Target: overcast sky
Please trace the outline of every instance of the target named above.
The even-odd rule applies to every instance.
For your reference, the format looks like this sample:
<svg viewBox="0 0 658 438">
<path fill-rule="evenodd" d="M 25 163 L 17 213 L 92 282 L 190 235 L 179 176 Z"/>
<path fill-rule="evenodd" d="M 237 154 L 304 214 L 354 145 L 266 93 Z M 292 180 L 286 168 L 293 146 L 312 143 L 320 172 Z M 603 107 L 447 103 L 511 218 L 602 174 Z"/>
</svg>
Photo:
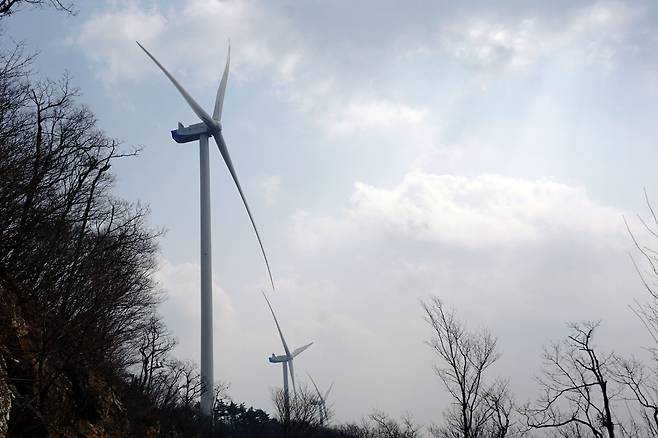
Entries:
<svg viewBox="0 0 658 438">
<path fill-rule="evenodd" d="M 47 11 L 26 11 L 6 19 L 4 33 L 41 53 L 36 64 L 40 74 L 56 78 L 68 70 L 108 134 L 143 150 L 139 157 L 114 166 L 119 196 L 151 206 L 151 226 L 168 230 L 162 240 L 159 279 L 167 299 L 160 310 L 179 342 L 178 356 L 199 361 L 198 151 L 195 143 L 178 145 L 169 136 L 179 120 L 186 125 L 198 121 L 165 77 L 137 47 L 135 39 L 145 45 L 210 112 L 231 38 L 232 63 L 223 115 L 224 135 L 262 235 L 278 291 L 270 296 L 290 346 L 316 342 L 295 360 L 298 381 L 309 371 L 323 388 L 336 380 L 331 399 L 339 421 L 356 420 L 378 408 L 397 416 L 410 410 L 421 423 L 439 421 L 449 399 L 432 369 L 435 357 L 423 342 L 431 335 L 418 301 L 438 294 L 474 329 L 486 327 L 498 336 L 502 357 L 493 373 L 507 379 L 520 401 L 534 397 L 542 345 L 566 335 L 568 321 L 603 320 L 598 343 L 606 350 L 637 351 L 650 341 L 627 305 L 645 296 L 627 254 L 633 249 L 622 219 L 644 213 L 643 186 L 658 204 L 658 24 L 658 5 L 654 2 L 529 1 L 475 2 L 409 1 L 317 1 L 78 1 L 79 15 L 71 17 Z M 281 384 L 281 368 L 267 362 L 268 355 L 283 351 L 260 290 L 269 288 L 267 273 L 248 219 L 219 154 L 211 149 L 216 378 L 230 382 L 233 399 L 271 411 L 270 389 Z"/>
</svg>

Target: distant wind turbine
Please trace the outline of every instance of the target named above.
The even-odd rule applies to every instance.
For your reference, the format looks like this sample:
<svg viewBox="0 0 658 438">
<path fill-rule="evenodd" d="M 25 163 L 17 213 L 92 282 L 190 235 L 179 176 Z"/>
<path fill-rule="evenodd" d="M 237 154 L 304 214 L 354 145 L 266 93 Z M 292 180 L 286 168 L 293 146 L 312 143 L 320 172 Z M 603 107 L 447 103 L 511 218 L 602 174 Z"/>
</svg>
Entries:
<svg viewBox="0 0 658 438">
<path fill-rule="evenodd" d="M 173 138 L 178 144 L 199 140 L 200 170 L 200 224 L 201 252 L 200 256 L 201 270 L 201 379 L 203 386 L 201 397 L 201 413 L 208 416 L 212 415 L 214 377 L 213 372 L 212 272 L 211 262 L 210 179 L 208 138 L 213 137 L 239 193 L 256 235 L 267 268 L 270 281 L 274 290 L 274 284 L 268 260 L 256 225 L 240 184 L 225 142 L 222 133 L 221 117 L 230 63 L 230 44 L 224 71 L 216 96 L 214 109 L 212 117 L 204 110 L 150 52 L 137 42 L 139 46 L 161 70 L 177 89 L 196 115 L 200 118 L 202 122 L 184 127 L 179 121 L 178 129 L 170 131 Z"/>
<path fill-rule="evenodd" d="M 311 381 L 318 395 L 318 400 L 314 403 L 318 406 L 319 412 L 320 423 L 325 425 L 328 421 L 328 412 L 326 406 L 326 402 L 327 398 L 333 387 L 334 383 L 332 382 L 328 389 L 323 396 L 320 391 L 318 387 L 313 379 L 310 374 L 307 374 Z"/>
<path fill-rule="evenodd" d="M 280 326 L 270 303 L 265 293 L 263 291 L 263 295 L 266 301 L 274 319 L 285 353 L 285 354 L 276 356 L 274 353 L 269 358 L 270 363 L 282 363 L 283 369 L 284 410 L 285 422 L 288 424 L 290 412 L 289 396 L 288 381 L 288 367 L 294 390 L 296 394 L 296 389 L 294 373 L 293 359 L 313 344 L 313 342 L 311 342 L 290 352 L 281 330 Z"/>
</svg>

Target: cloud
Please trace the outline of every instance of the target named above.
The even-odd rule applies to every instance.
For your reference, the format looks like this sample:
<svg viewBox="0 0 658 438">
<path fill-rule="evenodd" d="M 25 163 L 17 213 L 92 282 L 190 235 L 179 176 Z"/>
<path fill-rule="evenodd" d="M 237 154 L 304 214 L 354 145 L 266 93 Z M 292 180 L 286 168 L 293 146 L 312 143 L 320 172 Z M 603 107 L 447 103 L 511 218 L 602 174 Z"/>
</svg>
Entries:
<svg viewBox="0 0 658 438">
<path fill-rule="evenodd" d="M 352 54 L 335 46 L 320 51 L 317 39 L 302 37 L 299 28 L 300 24 L 290 21 L 281 10 L 250 0 L 187 0 L 167 9 L 156 2 L 147 6 L 139 2 L 120 1 L 87 18 L 76 32 L 68 38 L 68 43 L 81 51 L 91 62 L 97 76 L 108 86 L 123 81 L 140 81 L 160 74 L 134 43 L 138 39 L 152 53 L 187 87 L 194 85 L 216 87 L 219 72 L 223 69 L 224 56 L 209 56 L 208 42 L 212 42 L 212 53 L 223 53 L 217 42 L 232 40 L 233 49 L 230 69 L 237 79 L 260 81 L 273 88 L 280 99 L 298 112 L 300 117 L 308 118 L 329 135 L 345 135 L 423 128 L 430 114 L 429 108 L 406 102 L 402 96 L 390 97 L 363 87 L 363 77 L 355 81 L 353 77 L 358 68 L 342 66 Z M 375 49 L 355 44 L 367 59 Z"/>
<path fill-rule="evenodd" d="M 177 353 L 182 357 L 198 360 L 200 339 L 199 325 L 200 317 L 200 266 L 196 263 L 172 263 L 166 259 L 162 259 L 154 276 L 163 291 L 164 300 L 159 309 L 173 335 L 180 341 L 177 347 Z M 213 298 L 214 332 L 223 333 L 233 330 L 236 313 L 231 298 L 213 276 Z"/>
<path fill-rule="evenodd" d="M 520 403 L 536 394 L 533 377 L 540 366 L 542 345 L 563 335 L 567 321 L 604 320 L 600 340 L 610 349 L 639 348 L 643 341 L 641 324 L 623 304 L 630 303 L 635 290 L 641 293 L 626 253 L 632 244 L 623 227 L 623 211 L 595 201 L 584 188 L 545 179 L 530 180 L 490 174 L 473 177 L 410 172 L 396 185 L 386 188 L 356 182 L 346 207 L 340 212 L 322 215 L 300 210 L 293 219 L 294 246 L 290 248 L 300 290 L 320 290 L 311 286 L 318 278 L 327 279 L 332 299 L 296 312 L 314 330 L 327 357 L 347 356 L 358 377 L 347 383 L 359 386 L 359 394 L 342 399 L 341 409 L 351 413 L 377 408 L 400 414 L 411 409 L 422 422 L 437 421 L 436 413 L 449 402 L 431 368 L 435 359 L 422 341 L 431 334 L 423 320 L 418 301 L 437 294 L 473 329 L 488 328 L 498 337 L 503 356 L 493 375 L 509 378 Z M 383 380 L 394 397 L 375 397 Z M 638 335 L 630 348 L 626 337 L 629 330 Z M 320 310 L 331 317 L 318 324 Z M 308 357 L 305 363 L 318 366 L 317 357 Z M 345 370 L 341 380 L 355 373 Z"/>
<path fill-rule="evenodd" d="M 355 99 L 342 105 L 337 103 L 324 120 L 327 129 L 332 133 L 343 135 L 361 132 L 371 132 L 375 130 L 399 131 L 405 128 L 413 128 L 423 124 L 428 116 L 429 110 L 425 108 L 419 108 L 386 100 L 366 99 Z"/>
<path fill-rule="evenodd" d="M 338 239 L 350 239 L 374 233 L 385 233 L 403 239 L 434 242 L 466 247 L 535 245 L 556 238 L 578 238 L 595 236 L 608 239 L 615 235 L 621 222 L 621 211 L 598 205 L 590 199 L 584 189 L 546 180 L 529 181 L 496 175 L 484 175 L 474 178 L 450 175 L 438 175 L 419 172 L 408 173 L 399 185 L 391 189 L 383 189 L 357 182 L 347 210 L 340 217 L 312 217 L 305 213 L 298 213 L 295 227 L 297 240 L 302 247 L 314 247 L 336 243 Z"/>
<path fill-rule="evenodd" d="M 77 35 L 68 37 L 68 43 L 80 48 L 97 68 L 97 74 L 103 81 L 113 82 L 119 79 L 133 79 L 141 76 L 149 71 L 147 63 L 141 62 L 143 55 L 136 50 L 135 40 L 139 40 L 148 46 L 152 42 L 166 29 L 167 22 L 166 18 L 153 9 L 141 9 L 132 4 L 124 9 L 114 10 L 93 16 L 84 22 Z"/>
<path fill-rule="evenodd" d="M 432 27 L 426 15 L 414 17 L 418 25 L 409 30 L 404 22 L 397 37 L 377 28 L 383 39 L 377 43 L 368 39 L 353 40 L 349 46 L 327 44 L 323 36 L 303 22 L 304 16 L 291 15 L 284 8 L 251 0 L 186 0 L 167 7 L 156 3 L 118 1 L 86 19 L 68 41 L 90 59 L 98 76 L 108 85 L 124 80 L 137 81 L 160 74 L 136 47 L 134 40 L 139 39 L 185 84 L 215 87 L 224 62 L 223 41 L 233 40 L 232 72 L 239 81 L 249 80 L 272 87 L 283 105 L 297 112 L 297 118 L 309 120 L 333 140 L 354 136 L 377 136 L 398 144 L 401 140 L 419 146 L 427 156 L 445 148 L 435 119 L 446 120 L 452 107 L 469 92 L 454 95 L 455 90 L 443 90 L 436 97 L 429 89 L 421 100 L 413 96 L 414 82 L 410 81 L 401 87 L 394 72 L 401 68 L 416 68 L 417 54 L 436 56 L 443 68 L 447 68 L 445 56 L 487 71 L 526 71 L 541 60 L 552 59 L 572 65 L 593 64 L 611 69 L 617 64 L 619 53 L 630 45 L 629 34 L 640 15 L 637 9 L 619 2 L 597 2 L 587 6 L 569 9 L 564 17 L 552 18 L 541 11 L 498 15 L 483 7 L 474 8 L 466 15 L 448 9 Z M 462 85 L 463 91 L 470 87 L 467 83 Z M 487 87 L 479 84 L 478 92 Z M 209 56 L 209 49 L 218 56 Z"/>
<path fill-rule="evenodd" d="M 290 15 L 286 9 L 252 0 L 186 0 L 165 8 L 157 2 L 147 3 L 126 0 L 113 3 L 86 19 L 68 40 L 91 60 L 98 76 L 108 83 L 149 77 L 159 74 L 133 43 L 137 38 L 181 79 L 190 79 L 199 84 L 215 87 L 223 64 L 224 55 L 208 56 L 210 48 L 213 53 L 223 53 L 223 42 L 233 40 L 232 70 L 239 79 L 267 78 L 283 98 L 297 105 L 300 113 L 316 118 L 328 132 L 375 129 L 394 117 L 403 122 L 421 119 L 428 115 L 426 106 L 410 105 L 403 95 L 392 96 L 380 94 L 390 83 L 381 83 L 379 89 L 373 89 L 373 75 L 379 82 L 402 63 L 408 68 L 410 59 L 399 54 L 445 55 L 484 69 L 525 71 L 538 61 L 552 56 L 574 63 L 592 63 L 612 68 L 616 65 L 620 51 L 632 48 L 632 38 L 642 14 L 641 7 L 612 1 L 567 8 L 563 15 L 555 17 L 540 9 L 502 14 L 500 8 L 470 7 L 467 14 L 447 8 L 438 21 L 429 19 L 433 14 L 417 15 L 411 23 L 400 23 L 399 34 L 391 34 L 391 29 L 376 29 L 382 41 L 355 40 L 348 46 L 326 44 L 324 36 L 303 22 L 304 16 Z M 189 61 L 203 59 L 203 63 Z"/>
<path fill-rule="evenodd" d="M 157 73 L 134 43 L 138 39 L 164 64 L 178 77 L 189 77 L 198 83 L 215 86 L 218 79 L 218 72 L 223 70 L 224 56 L 208 56 L 210 46 L 213 53 L 221 53 L 230 38 L 235 48 L 232 59 L 232 72 L 240 78 L 262 73 L 266 70 L 278 72 L 277 78 L 286 81 L 292 80 L 300 53 L 294 49 L 285 51 L 287 28 L 279 17 L 268 15 L 265 9 L 249 0 L 216 1 L 212 0 L 188 0 L 169 8 L 159 7 L 157 3 L 146 6 L 139 2 L 121 1 L 88 18 L 76 33 L 68 38 L 68 42 L 82 50 L 95 65 L 97 73 L 101 79 L 108 83 L 124 80 L 132 80 Z M 280 46 L 275 46 L 273 41 L 280 42 Z"/>
<path fill-rule="evenodd" d="M 431 334 L 423 319 L 418 301 L 436 293 L 473 328 L 486 327 L 498 336 L 503 356 L 494 374 L 512 378 L 512 388 L 522 402 L 534 393 L 532 376 L 540 366 L 541 345 L 563 334 L 565 321 L 603 318 L 604 326 L 600 339 L 613 349 L 628 332 L 642 330 L 621 304 L 632 301 L 628 291 L 637 286 L 622 243 L 629 243 L 621 221 L 622 211 L 602 205 L 591 198 L 584 188 L 547 180 L 529 180 L 489 174 L 473 177 L 410 172 L 396 186 L 385 188 L 357 182 L 344 211 L 322 216 L 309 212 L 297 212 L 292 223 L 293 238 L 280 262 L 277 293 L 270 296 L 289 344 L 296 346 L 312 341 L 316 343 L 295 362 L 299 382 L 307 370 L 321 381 L 336 380 L 335 402 L 339 420 L 352 420 L 380 408 L 398 416 L 409 409 L 424 423 L 437 420 L 436 414 L 449 402 L 431 368 L 435 358 L 422 342 Z M 280 369 L 267 363 L 266 357 L 281 349 L 272 320 L 258 291 L 233 285 L 230 298 L 215 281 L 216 377 L 232 382 L 231 393 L 236 399 L 268 409 L 268 388 L 280 384 Z M 178 353 L 184 358 L 198 359 L 198 264 L 163 261 L 157 276 L 169 298 L 161 308 L 168 324 L 180 341 Z"/>
<path fill-rule="evenodd" d="M 565 17 L 559 19 L 529 14 L 520 18 L 514 16 L 501 18 L 487 14 L 466 17 L 453 20 L 444 25 L 439 35 L 439 46 L 449 54 L 472 65 L 484 68 L 500 68 L 513 71 L 525 71 L 534 63 L 543 58 L 573 53 L 578 60 L 611 68 L 615 66 L 618 53 L 627 48 L 627 41 L 633 33 L 633 26 L 641 15 L 638 8 L 619 2 L 596 2 L 569 12 Z M 425 47 L 422 51 L 429 52 L 430 48 Z"/>
<path fill-rule="evenodd" d="M 514 69 L 524 68 L 540 52 L 542 43 L 536 34 L 536 21 L 532 19 L 525 19 L 512 25 L 506 25 L 482 19 L 469 19 L 469 22 L 455 25 L 443 35 L 443 45 L 457 58 L 476 64 L 486 66 L 505 64 Z"/>
<path fill-rule="evenodd" d="M 260 186 L 264 200 L 269 205 L 273 205 L 276 201 L 278 196 L 281 189 L 281 177 L 278 175 L 270 175 L 265 177 L 261 181 Z"/>
</svg>

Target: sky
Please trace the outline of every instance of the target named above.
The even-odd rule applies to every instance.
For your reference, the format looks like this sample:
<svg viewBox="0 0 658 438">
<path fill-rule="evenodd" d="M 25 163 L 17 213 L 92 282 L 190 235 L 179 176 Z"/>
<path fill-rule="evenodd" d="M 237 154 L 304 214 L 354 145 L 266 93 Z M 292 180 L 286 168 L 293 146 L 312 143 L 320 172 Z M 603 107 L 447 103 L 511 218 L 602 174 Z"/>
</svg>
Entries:
<svg viewBox="0 0 658 438">
<path fill-rule="evenodd" d="M 651 1 L 464 1 L 319 1 L 115 0 L 78 3 L 76 17 L 45 10 L 27 10 L 4 21 L 4 39 L 22 40 L 30 51 L 39 51 L 35 74 L 56 79 L 68 71 L 107 134 L 121 140 L 125 148 L 142 147 L 139 157 L 114 164 L 117 195 L 151 207 L 150 226 L 164 230 L 157 278 L 166 299 L 159 310 L 179 343 L 176 355 L 199 362 L 199 278 L 198 151 L 194 143 L 176 145 L 169 134 L 177 125 L 199 122 L 169 82 L 134 42 L 139 39 L 210 113 L 231 40 L 231 68 L 223 114 L 223 132 L 267 251 L 278 291 L 269 294 L 290 347 L 315 343 L 294 361 L 297 380 L 304 383 L 309 372 L 323 389 L 336 382 L 330 398 L 338 421 L 354 421 L 378 408 L 396 416 L 410 411 L 423 425 L 438 421 L 450 398 L 432 369 L 437 360 L 425 342 L 431 335 L 419 302 L 438 295 L 472 330 L 489 329 L 497 338 L 502 355 L 491 376 L 506 378 L 520 403 L 537 395 L 542 346 L 568 335 L 568 321 L 601 320 L 598 342 L 603 351 L 638 352 L 651 341 L 628 305 L 647 299 L 628 255 L 636 255 L 622 218 L 642 237 L 637 214 L 649 218 L 643 191 L 658 204 L 655 164 L 658 160 L 658 4 Z M 283 351 L 261 291 L 270 289 L 267 272 L 248 218 L 217 150 L 210 149 L 214 303 L 215 377 L 229 383 L 233 399 L 271 411 L 270 390 L 281 385 L 281 369 L 266 358 Z"/>
</svg>

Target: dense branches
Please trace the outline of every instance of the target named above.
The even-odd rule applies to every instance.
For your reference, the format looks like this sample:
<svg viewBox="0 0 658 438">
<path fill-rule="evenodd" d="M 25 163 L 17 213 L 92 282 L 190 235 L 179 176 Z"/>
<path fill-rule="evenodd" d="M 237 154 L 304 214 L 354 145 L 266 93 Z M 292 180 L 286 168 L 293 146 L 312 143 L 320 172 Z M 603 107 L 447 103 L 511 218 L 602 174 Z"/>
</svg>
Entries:
<svg viewBox="0 0 658 438">
<path fill-rule="evenodd" d="M 146 209 L 113 198 L 109 192 L 113 180 L 108 172 L 113 161 L 126 155 L 120 152 L 118 144 L 97 128 L 93 114 L 74 102 L 76 94 L 66 77 L 58 82 L 46 81 L 16 88 L 9 85 L 5 95 L 17 97 L 21 107 L 6 103 L 16 115 L 12 120 L 21 123 L 4 134 L 0 147 L 0 256 L 0 272 L 20 288 L 22 299 L 34 304 L 42 315 L 43 345 L 51 345 L 64 338 L 77 340 L 71 354 L 86 350 L 79 345 L 88 339 L 87 353 L 94 352 L 98 359 L 125 362 L 124 349 L 156 302 L 155 290 L 150 276 L 154 268 L 155 234 L 145 227 Z"/>
<path fill-rule="evenodd" d="M 296 390 L 290 397 L 289 409 L 288 436 L 293 437 L 303 437 L 308 436 L 318 429 L 322 424 L 322 420 L 318 414 L 316 402 L 317 399 L 315 393 L 304 384 L 298 386 Z M 283 389 L 277 389 L 272 392 L 272 398 L 279 420 L 283 423 L 286 417 L 285 401 L 285 397 Z"/>
<path fill-rule="evenodd" d="M 633 264 L 648 295 L 647 299 L 643 301 L 636 300 L 631 308 L 642 322 L 653 340 L 653 345 L 644 346 L 651 356 L 650 366 L 645 364 L 636 358 L 616 358 L 614 378 L 630 391 L 632 399 L 639 404 L 641 421 L 645 429 L 654 436 L 658 436 L 658 369 L 656 365 L 658 361 L 658 253 L 655 248 L 658 244 L 658 218 L 645 189 L 644 194 L 650 217 L 648 221 L 639 214 L 637 218 L 641 225 L 639 232 L 631 229 L 629 223 L 625 221 L 628 232 L 639 254 L 639 260 L 632 256 Z"/>
<path fill-rule="evenodd" d="M 335 435 L 329 434 L 325 436 L 339 436 L 343 438 L 419 438 L 422 436 L 420 432 L 421 428 L 414 420 L 410 414 L 406 414 L 399 420 L 396 419 L 381 411 L 376 411 L 362 420 L 360 424 L 356 423 L 349 423 L 330 430 L 337 432 Z"/>
<path fill-rule="evenodd" d="M 216 433 L 220 436 L 229 436 L 237 438 L 262 437 L 276 437 L 281 436 L 281 430 L 280 425 L 265 412 L 259 409 L 255 409 L 251 407 L 247 408 L 244 404 L 238 404 L 223 398 L 216 397 L 216 401 L 214 409 L 216 425 Z"/>
<path fill-rule="evenodd" d="M 420 436 L 420 426 L 416 424 L 411 415 L 407 414 L 402 417 L 400 421 L 394 419 L 382 412 L 375 412 L 369 416 L 373 438 L 416 438 Z"/>
<path fill-rule="evenodd" d="M 539 380 L 543 391 L 534 405 L 528 405 L 525 410 L 528 426 L 537 429 L 567 429 L 580 436 L 606 437 L 615 438 L 615 420 L 612 403 L 619 390 L 611 386 L 614 382 L 611 378 L 610 366 L 613 359 L 612 355 L 602 355 L 597 352 L 593 344 L 593 337 L 597 323 L 571 324 L 571 334 L 562 342 L 545 349 L 544 356 L 544 369 Z"/>
<path fill-rule="evenodd" d="M 53 0 L 0 0 L 0 18 L 11 15 L 18 11 L 22 6 L 43 7 L 51 7 L 57 10 L 65 12 L 70 14 L 74 14 L 73 1 Z"/>
<path fill-rule="evenodd" d="M 95 369 L 114 374 L 138 360 L 132 341 L 138 339 L 158 300 L 151 274 L 155 268 L 156 234 L 145 225 L 147 209 L 115 198 L 111 195 L 112 177 L 109 171 L 114 160 L 135 154 L 122 152 L 117 142 L 99 129 L 91 110 L 76 103 L 76 93 L 67 77 L 59 81 L 30 81 L 28 69 L 31 61 L 18 49 L 0 55 L 0 200 L 0 288 L 5 303 L 10 293 L 30 328 L 30 342 L 21 343 L 22 355 L 34 366 L 13 370 L 9 381 L 31 382 L 31 389 L 16 400 L 36 412 L 45 412 L 54 402 L 50 396 L 54 385 L 75 381 L 78 370 L 92 363 Z"/>
<path fill-rule="evenodd" d="M 630 398 L 639 405 L 639 415 L 640 419 L 638 427 L 643 428 L 649 435 L 658 436 L 658 382 L 657 375 L 658 371 L 655 367 L 648 367 L 643 363 L 635 358 L 628 359 L 619 357 L 616 357 L 612 372 L 612 376 L 617 383 L 624 385 L 631 395 Z"/>
<path fill-rule="evenodd" d="M 649 296 L 648 301 L 640 302 L 636 301 L 633 310 L 643 323 L 654 342 L 654 346 L 650 347 L 655 357 L 658 357 L 658 253 L 655 248 L 658 240 L 658 218 L 650 202 L 645 189 L 645 200 L 650 213 L 650 220 L 645 220 L 642 216 L 638 215 L 638 219 L 642 226 L 640 231 L 646 238 L 640 239 L 636 231 L 633 231 L 625 219 L 626 226 L 630 236 L 637 249 L 640 256 L 639 262 L 632 258 L 634 265 L 639 277 L 643 284 L 645 289 Z"/>
<path fill-rule="evenodd" d="M 451 407 L 445 412 L 445 422 L 443 426 L 433 427 L 431 431 L 435 437 L 450 438 L 505 437 L 510 429 L 511 399 L 506 384 L 499 382 L 490 383 L 486 381 L 485 374 L 499 357 L 496 347 L 496 340 L 490 333 L 483 331 L 475 333 L 468 331 L 463 323 L 457 319 L 454 313 L 447 311 L 439 298 L 433 297 L 431 301 L 422 303 L 426 318 L 433 331 L 433 336 L 428 342 L 439 358 L 439 364 L 434 368 L 453 400 Z"/>
</svg>

